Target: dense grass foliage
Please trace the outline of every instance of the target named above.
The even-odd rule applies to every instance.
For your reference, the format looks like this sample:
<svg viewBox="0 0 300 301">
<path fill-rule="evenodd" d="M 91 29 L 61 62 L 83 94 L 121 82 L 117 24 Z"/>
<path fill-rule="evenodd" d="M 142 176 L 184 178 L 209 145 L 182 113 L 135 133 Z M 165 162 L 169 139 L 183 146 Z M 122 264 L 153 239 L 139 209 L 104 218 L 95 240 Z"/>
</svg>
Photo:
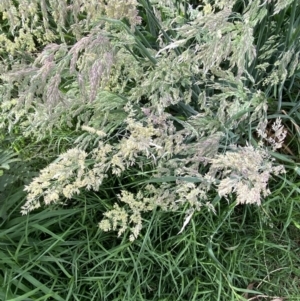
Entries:
<svg viewBox="0 0 300 301">
<path fill-rule="evenodd" d="M 299 300 L 300 204 L 300 93 L 300 5 L 297 0 L 198 1 L 158 0 L 78 0 L 72 1 L 2 0 L 0 7 L 0 300 L 160 300 Z"/>
<path fill-rule="evenodd" d="M 146 217 L 143 234 L 133 243 L 128 242 L 128 237 L 120 238 L 113 234 L 100 231 L 95 226 L 100 212 L 104 210 L 107 202 L 92 194 L 76 199 L 78 203 L 71 208 L 49 208 L 23 216 L 19 216 L 20 200 L 24 194 L 20 191 L 8 194 L 5 201 L 6 214 L 1 225 L 1 300 L 8 300 L 242 300 L 259 295 L 270 296 L 287 296 L 292 300 L 299 299 L 299 232 L 296 227 L 299 216 L 299 197 L 292 195 L 285 199 L 286 190 L 282 190 L 267 201 L 263 210 L 268 211 L 268 216 L 264 215 L 261 208 L 229 207 L 226 203 L 218 204 L 218 215 L 207 215 L 204 211 L 197 213 L 183 234 L 178 235 L 184 216 L 183 212 L 171 214 L 159 211 Z"/>
</svg>

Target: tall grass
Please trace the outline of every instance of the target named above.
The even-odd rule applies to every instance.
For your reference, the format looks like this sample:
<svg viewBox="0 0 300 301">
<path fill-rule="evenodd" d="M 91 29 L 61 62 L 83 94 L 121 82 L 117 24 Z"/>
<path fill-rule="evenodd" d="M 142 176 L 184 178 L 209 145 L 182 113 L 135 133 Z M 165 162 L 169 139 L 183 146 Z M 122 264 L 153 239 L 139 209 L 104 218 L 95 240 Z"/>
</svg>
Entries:
<svg viewBox="0 0 300 301">
<path fill-rule="evenodd" d="M 25 194 L 20 191 L 8 195 L 4 204 L 6 211 L 1 227 L 1 300 L 243 300 L 260 295 L 268 296 L 264 300 L 271 300 L 277 296 L 297 300 L 299 296 L 299 234 L 297 220 L 299 209 L 299 198 L 294 195 L 286 195 L 287 190 L 283 189 L 266 201 L 262 208 L 237 207 L 219 204 L 217 215 L 208 215 L 203 212 L 197 213 L 184 233 L 178 235 L 184 216 L 183 212 L 171 214 L 159 211 L 146 216 L 144 229 L 139 239 L 132 243 L 128 243 L 128 237 L 119 238 L 111 233 L 104 233 L 96 228 L 97 218 L 111 200 L 101 199 L 93 194 L 87 195 L 71 208 L 48 208 L 24 217 L 19 217 L 20 199 Z M 268 212 L 268 217 L 262 212 Z"/>
<path fill-rule="evenodd" d="M 0 127 L 1 131 L 0 180 L 0 300 L 160 300 L 299 300 L 300 184 L 299 178 L 300 104 L 299 98 L 300 8 L 298 1 L 232 1 L 170 1 L 76 1 L 69 3 L 62 1 L 31 1 L 30 11 L 20 9 L 30 4 L 27 0 L 5 1 L 0 4 L 1 51 L 0 80 Z M 26 215 L 19 213 L 32 195 L 42 206 Z M 71 166 L 67 157 L 71 148 L 85 157 L 74 157 Z M 251 158 L 265 159 L 257 168 Z M 260 190 L 254 197 L 250 193 L 257 184 Z M 287 171 L 279 175 L 275 169 L 281 166 Z M 44 185 L 38 194 L 33 183 Z M 67 185 L 72 185 L 73 193 L 64 191 Z M 243 194 L 239 184 L 249 188 Z M 125 190 L 132 198 L 121 197 Z M 282 122 L 275 130 L 273 123 Z M 97 226 L 106 217 L 101 229 Z"/>
</svg>

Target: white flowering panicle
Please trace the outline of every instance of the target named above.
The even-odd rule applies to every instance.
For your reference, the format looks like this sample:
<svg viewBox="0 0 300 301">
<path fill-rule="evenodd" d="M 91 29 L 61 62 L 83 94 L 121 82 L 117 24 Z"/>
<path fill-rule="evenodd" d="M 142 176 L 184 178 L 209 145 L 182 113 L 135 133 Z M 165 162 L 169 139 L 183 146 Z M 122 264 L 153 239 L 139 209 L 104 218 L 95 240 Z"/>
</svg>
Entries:
<svg viewBox="0 0 300 301">
<path fill-rule="evenodd" d="M 117 230 L 120 237 L 128 227 L 131 231 L 130 240 L 136 239 L 142 228 L 142 213 L 158 207 L 165 211 L 175 211 L 187 204 L 190 211 L 199 211 L 204 207 L 213 212 L 214 208 L 210 202 L 208 196 L 215 188 L 220 197 L 228 198 L 232 194 L 236 195 L 237 204 L 255 204 L 260 205 L 263 198 L 269 195 L 268 182 L 272 173 L 277 174 L 285 171 L 281 166 L 275 167 L 265 149 L 261 147 L 255 148 L 249 145 L 242 147 L 233 146 L 223 154 L 218 154 L 219 144 L 222 134 L 217 132 L 207 137 L 196 133 L 189 123 L 181 122 L 184 127 L 181 131 L 176 129 L 168 114 L 161 114 L 152 110 L 144 110 L 145 118 L 138 122 L 134 117 L 136 113 L 130 105 L 126 108 L 128 112 L 126 132 L 117 144 L 112 145 L 107 141 L 100 141 L 90 154 L 78 148 L 72 149 L 60 156 L 59 160 L 51 164 L 40 172 L 40 176 L 34 179 L 30 185 L 25 188 L 28 193 L 27 202 L 22 208 L 22 213 L 26 214 L 30 211 L 41 206 L 41 198 L 46 205 L 58 202 L 61 197 L 70 199 L 82 189 L 92 189 L 97 191 L 105 179 L 109 170 L 118 177 L 133 166 L 137 166 L 142 169 L 145 162 L 144 158 L 148 158 L 157 169 L 153 172 L 153 184 L 146 185 L 136 194 L 123 190 L 119 196 L 119 200 L 110 211 L 104 213 L 104 217 L 98 226 L 104 231 Z M 103 131 L 84 125 L 82 129 L 103 139 L 107 136 Z M 272 129 L 282 138 L 282 128 L 278 120 Z M 193 137 L 194 141 L 186 144 L 187 137 Z M 209 167 L 208 173 L 204 173 L 203 169 Z"/>
<path fill-rule="evenodd" d="M 49 1 L 49 11 L 42 0 L 19 0 L 18 11 L 14 0 L 2 0 L 0 4 L 0 16 L 9 23 L 11 33 L 16 35 L 14 42 L 0 33 L 0 43 L 8 54 L 12 54 L 20 47 L 30 52 L 27 65 L 24 58 L 10 64 L 0 63 L 0 78 L 3 83 L 0 87 L 0 128 L 11 130 L 16 124 L 27 136 L 46 137 L 56 127 L 85 131 L 75 142 L 75 146 L 41 171 L 25 189 L 28 194 L 22 213 L 26 214 L 44 204 L 48 205 L 59 202 L 65 198 L 70 200 L 83 190 L 99 190 L 110 174 L 122 184 L 132 171 L 147 175 L 147 180 L 138 186 L 119 192 L 116 203 L 104 215 L 98 226 L 104 231 L 118 231 L 119 237 L 129 228 L 131 241 L 137 238 L 142 228 L 142 214 L 158 207 L 165 212 L 187 208 L 183 229 L 194 213 L 205 208 L 214 213 L 211 200 L 216 194 L 227 199 L 236 200 L 237 204 L 260 204 L 270 193 L 268 186 L 271 176 L 284 172 L 283 166 L 276 166 L 261 143 L 255 149 L 252 145 L 220 147 L 226 134 L 226 145 L 239 143 L 238 137 L 245 137 L 246 130 L 250 136 L 252 124 L 258 124 L 257 135 L 274 151 L 282 147 L 287 133 L 279 119 L 270 127 L 267 122 L 269 92 L 263 92 L 264 85 L 270 85 L 270 91 L 282 81 L 293 75 L 298 65 L 299 53 L 297 49 L 289 49 L 278 56 L 271 72 L 267 71 L 280 43 L 278 36 L 273 35 L 260 48 L 256 43 L 256 30 L 269 13 L 267 4 L 274 2 L 275 15 L 292 1 L 250 0 L 246 9 L 234 10 L 236 0 L 205 0 L 196 7 L 183 8 L 175 1 L 99 0 Z M 146 11 L 148 16 L 155 15 L 160 25 L 150 26 L 150 40 L 141 36 L 144 31 L 137 8 L 147 3 Z M 66 19 L 74 20 L 69 29 L 74 39 L 73 45 L 65 41 Z M 51 43 L 39 53 L 35 52 L 34 37 L 41 43 Z M 58 25 L 51 32 L 49 24 L 51 19 Z M 191 18 L 188 23 L 179 15 L 178 11 Z M 136 25 L 141 25 L 141 31 L 134 31 Z M 257 76 L 250 75 L 253 69 Z"/>
<path fill-rule="evenodd" d="M 228 151 L 224 154 L 220 154 L 211 160 L 211 166 L 209 172 L 210 176 L 219 178 L 219 183 L 217 186 L 217 190 L 220 197 L 229 197 L 232 193 L 236 194 L 236 198 L 237 204 L 261 204 L 261 200 L 269 195 L 270 191 L 267 186 L 272 173 L 276 175 L 285 172 L 283 166 L 273 166 L 272 161 L 266 150 L 260 147 L 256 148 L 250 145 L 242 147 L 232 146 L 232 150 Z"/>
<path fill-rule="evenodd" d="M 99 224 L 100 229 L 104 231 L 117 230 L 118 228 L 118 236 L 122 235 L 129 227 L 131 234 L 129 238 L 131 242 L 136 239 L 142 228 L 142 212 L 152 211 L 156 206 L 154 198 L 145 197 L 141 191 L 135 195 L 127 191 L 123 191 L 119 197 L 120 201 L 127 204 L 127 210 L 115 203 L 113 209 L 105 213 L 104 214 L 104 218 Z"/>
<path fill-rule="evenodd" d="M 30 185 L 26 186 L 24 190 L 28 192 L 27 201 L 22 208 L 22 214 L 26 214 L 36 208 L 40 206 L 40 198 L 43 197 L 45 205 L 48 205 L 59 201 L 60 195 L 63 195 L 68 198 L 71 198 L 74 193 L 79 194 L 79 188 L 84 187 L 84 179 L 86 175 L 86 169 L 85 160 L 88 154 L 82 150 L 76 149 L 71 149 L 61 156 L 58 161 L 51 164 L 47 167 L 43 169 L 38 177 L 34 178 Z M 75 182 L 71 181 L 74 177 L 77 178 Z"/>
<path fill-rule="evenodd" d="M 276 149 L 282 148 L 287 132 L 284 127 L 281 123 L 281 119 L 277 118 L 273 124 L 270 130 L 267 130 L 267 126 L 266 122 L 262 124 L 262 122 L 257 129 L 258 136 L 260 137 L 271 145 L 273 151 L 278 150 Z"/>
</svg>

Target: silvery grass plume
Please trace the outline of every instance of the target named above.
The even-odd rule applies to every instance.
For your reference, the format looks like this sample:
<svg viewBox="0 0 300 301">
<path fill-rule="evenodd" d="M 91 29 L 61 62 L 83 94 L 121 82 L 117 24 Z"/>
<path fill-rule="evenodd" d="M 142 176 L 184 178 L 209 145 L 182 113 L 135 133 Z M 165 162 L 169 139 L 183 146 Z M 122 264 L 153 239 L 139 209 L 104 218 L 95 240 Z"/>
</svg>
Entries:
<svg viewBox="0 0 300 301">
<path fill-rule="evenodd" d="M 22 209 L 23 215 L 42 205 L 62 202 L 85 190 L 98 190 L 105 184 L 109 174 L 121 180 L 135 167 L 141 174 L 146 167 L 151 169 L 149 181 L 142 184 L 138 192 L 123 189 L 118 195 L 118 201 L 112 210 L 107 212 L 99 225 L 103 231 L 117 230 L 120 236 L 130 227 L 132 240 L 136 239 L 142 227 L 142 213 L 157 207 L 171 212 L 187 206 L 187 222 L 192 213 L 204 207 L 212 211 L 211 197 L 216 195 L 235 200 L 240 204 L 260 204 L 269 193 L 268 184 L 271 174 L 283 172 L 282 167 L 276 167 L 263 146 L 256 147 L 239 140 L 252 136 L 252 130 L 258 124 L 258 135 L 275 149 L 283 145 L 285 131 L 278 120 L 274 126 L 272 135 L 266 132 L 268 104 L 271 90 L 277 91 L 281 83 L 294 75 L 298 65 L 299 50 L 296 42 L 277 55 L 283 41 L 274 24 L 276 19 L 269 23 L 270 37 L 263 45 L 257 45 L 257 28 L 287 7 L 292 1 L 272 1 L 250 0 L 245 7 L 241 2 L 239 11 L 235 7 L 238 1 L 203 1 L 198 7 L 177 5 L 177 1 L 156 1 L 140 1 L 141 8 L 148 19 L 143 24 L 138 13 L 139 4 L 135 0 L 111 1 L 48 1 L 19 1 L 18 9 L 13 1 L 5 0 L 0 3 L 0 11 L 9 23 L 9 32 L 16 35 L 13 42 L 4 34 L 0 35 L 8 65 L 1 64 L 1 128 L 12 130 L 18 125 L 25 136 L 44 137 L 62 127 L 79 130 L 75 147 L 61 154 L 57 160 L 44 168 L 26 189 L 29 197 Z M 11 60 L 17 49 L 29 52 Z M 43 50 L 35 47 L 35 38 Z M 220 145 L 224 148 L 224 153 L 220 154 Z M 274 55 L 277 59 L 273 65 Z"/>
<path fill-rule="evenodd" d="M 265 149 L 261 148 L 255 148 L 248 144 L 247 146 L 243 147 L 232 146 L 230 151 L 228 151 L 224 154 L 220 154 L 211 160 L 211 166 L 208 174 L 214 178 L 219 177 L 217 188 L 218 193 L 220 197 L 227 197 L 234 193 L 236 196 L 236 200 L 237 204 L 255 204 L 260 205 L 262 201 L 262 198 L 266 198 L 271 192 L 268 188 L 268 184 L 271 174 L 277 175 L 285 171 L 283 166 L 273 166 L 272 160 Z"/>
<path fill-rule="evenodd" d="M 52 43 L 46 46 L 42 52 L 36 57 L 32 65 L 15 64 L 11 70 L 2 74 L 1 78 L 6 83 L 1 87 L 3 99 L 9 99 L 1 102 L 1 109 L 5 113 L 2 117 L 2 125 L 7 124 L 12 126 L 16 124 L 15 115 L 18 114 L 20 121 L 26 121 L 19 124 L 24 129 L 24 135 L 35 135 L 39 137 L 44 136 L 55 127 L 59 127 L 66 123 L 73 128 L 72 122 L 82 111 L 86 111 L 86 106 L 95 100 L 97 94 L 100 88 L 105 86 L 108 80 L 114 60 L 114 52 L 107 38 L 100 33 L 95 28 L 87 36 L 81 39 L 70 48 L 65 43 L 59 44 Z M 65 77 L 72 78 L 71 84 L 65 85 Z M 10 95 L 15 90 L 17 85 L 17 97 L 11 98 Z"/>
<path fill-rule="evenodd" d="M 282 166 L 274 167 L 267 152 L 262 148 L 255 149 L 251 146 L 239 147 L 232 146 L 232 149 L 224 154 L 218 154 L 218 146 L 222 135 L 218 133 L 209 137 L 200 137 L 193 142 L 186 143 L 186 139 L 193 134 L 188 127 L 180 131 L 176 130 L 168 114 L 158 115 L 154 112 L 148 112 L 143 124 L 134 118 L 136 114 L 132 107 L 128 107 L 127 128 L 127 133 L 117 145 L 112 145 L 108 142 L 102 141 L 91 153 L 75 148 L 61 155 L 58 161 L 51 164 L 40 173 L 25 189 L 28 193 L 27 201 L 22 208 L 22 213 L 26 214 L 41 206 L 41 199 L 45 205 L 59 202 L 64 198 L 70 199 L 84 189 L 98 191 L 100 187 L 104 183 L 109 171 L 121 178 L 124 173 L 134 166 L 138 167 L 142 172 L 146 157 L 157 170 L 150 179 L 147 185 L 142 186 L 137 195 L 123 189 L 119 197 L 119 202 L 114 205 L 113 209 L 103 214 L 104 218 L 98 225 L 104 231 L 117 230 L 120 236 L 129 228 L 131 232 L 130 241 L 136 239 L 142 228 L 142 213 L 158 207 L 166 211 L 176 211 L 188 204 L 189 212 L 198 211 L 205 207 L 211 211 L 215 211 L 208 197 L 216 191 L 220 197 L 227 197 L 232 194 L 236 195 L 237 204 L 261 204 L 261 198 L 267 196 L 270 192 L 267 187 L 271 173 L 277 174 L 284 171 Z M 83 129 L 104 139 L 106 135 L 102 131 L 84 125 Z M 208 172 L 203 175 L 203 166 L 209 166 Z"/>
<path fill-rule="evenodd" d="M 3 83 L 0 88 L 1 92 L 0 106 L 3 113 L 0 121 L 1 127 L 6 127 L 10 130 L 17 125 L 21 127 L 25 135 L 33 135 L 42 138 L 52 131 L 54 127 L 67 126 L 71 128 L 75 126 L 80 127 L 82 123 L 88 116 L 77 116 L 82 113 L 86 115 L 85 107 L 89 102 L 93 102 L 98 94 L 100 88 L 104 88 L 109 84 L 112 68 L 116 61 L 116 52 L 113 45 L 108 41 L 104 18 L 128 20 L 133 33 L 135 26 L 141 22 L 137 8 L 138 4 L 135 0 L 113 1 L 74 1 L 70 4 L 66 0 L 61 1 L 51 0 L 50 2 L 21 0 L 16 3 L 10 0 L 5 0 L 0 2 L 0 12 L 4 21 L 9 24 L 9 28 L 5 27 L 0 35 L 0 42 L 2 46 L 0 52 L 4 58 L 4 62 L 0 64 L 0 77 Z M 8 35 L 13 35 L 15 39 L 9 39 Z"/>
<path fill-rule="evenodd" d="M 0 3 L 0 11 L 3 21 L 7 21 L 9 26 L 9 32 L 14 35 L 14 40 L 9 39 L 5 33 L 0 33 L 0 40 L 4 45 L 5 51 L 12 54 L 21 50 L 32 52 L 37 50 L 37 41 L 39 45 L 44 45 L 53 42 L 59 38 L 65 43 L 67 34 L 66 30 L 69 26 L 70 33 L 75 36 L 77 40 L 81 39 L 86 31 L 89 30 L 94 22 L 105 16 L 116 20 L 126 18 L 133 27 L 141 23 L 141 19 L 138 15 L 138 2 L 134 0 L 111 1 L 81 0 L 68 1 L 64 0 L 20 0 L 17 2 L 10 0 L 2 0 Z"/>
</svg>

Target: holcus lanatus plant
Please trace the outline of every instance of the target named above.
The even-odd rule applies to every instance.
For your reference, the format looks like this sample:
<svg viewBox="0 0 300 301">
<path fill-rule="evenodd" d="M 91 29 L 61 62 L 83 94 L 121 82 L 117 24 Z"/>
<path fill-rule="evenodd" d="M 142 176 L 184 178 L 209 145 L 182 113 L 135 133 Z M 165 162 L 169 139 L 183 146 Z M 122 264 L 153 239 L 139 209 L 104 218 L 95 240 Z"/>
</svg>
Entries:
<svg viewBox="0 0 300 301">
<path fill-rule="evenodd" d="M 300 9 L 298 1 L 267 1 L 259 0 L 237 1 L 206 1 L 188 5 L 183 1 L 126 0 L 120 1 L 44 1 L 17 1 L 3 0 L 0 5 L 1 28 L 3 32 L 0 36 L 2 62 L 0 66 L 0 128 L 7 133 L 22 133 L 23 139 L 46 140 L 62 128 L 73 133 L 69 150 L 60 152 L 57 159 L 40 170 L 39 174 L 26 188 L 27 200 L 22 209 L 23 215 L 44 205 L 68 202 L 72 205 L 72 198 L 90 189 L 101 195 L 101 187 L 108 187 L 112 179 L 118 184 L 111 209 L 104 213 L 98 226 L 104 231 L 117 230 L 119 235 L 130 229 L 130 240 L 135 240 L 142 229 L 142 214 L 158 208 L 165 211 L 187 210 L 187 222 L 193 213 L 204 208 L 215 213 L 213 201 L 217 196 L 241 204 L 261 205 L 270 193 L 269 184 L 272 174 L 276 176 L 285 171 L 285 167 L 275 160 L 276 156 L 289 164 L 290 170 L 296 166 L 295 141 L 289 142 L 290 157 L 278 152 L 283 147 L 289 126 L 298 135 L 299 114 L 286 99 L 298 99 L 293 84 L 299 84 L 299 20 L 297 13 Z M 43 151 L 52 158 L 56 156 L 54 149 L 45 147 Z M 272 136 L 267 130 L 268 120 L 274 118 Z M 289 108 L 288 114 L 285 109 L 286 104 Z"/>
</svg>

